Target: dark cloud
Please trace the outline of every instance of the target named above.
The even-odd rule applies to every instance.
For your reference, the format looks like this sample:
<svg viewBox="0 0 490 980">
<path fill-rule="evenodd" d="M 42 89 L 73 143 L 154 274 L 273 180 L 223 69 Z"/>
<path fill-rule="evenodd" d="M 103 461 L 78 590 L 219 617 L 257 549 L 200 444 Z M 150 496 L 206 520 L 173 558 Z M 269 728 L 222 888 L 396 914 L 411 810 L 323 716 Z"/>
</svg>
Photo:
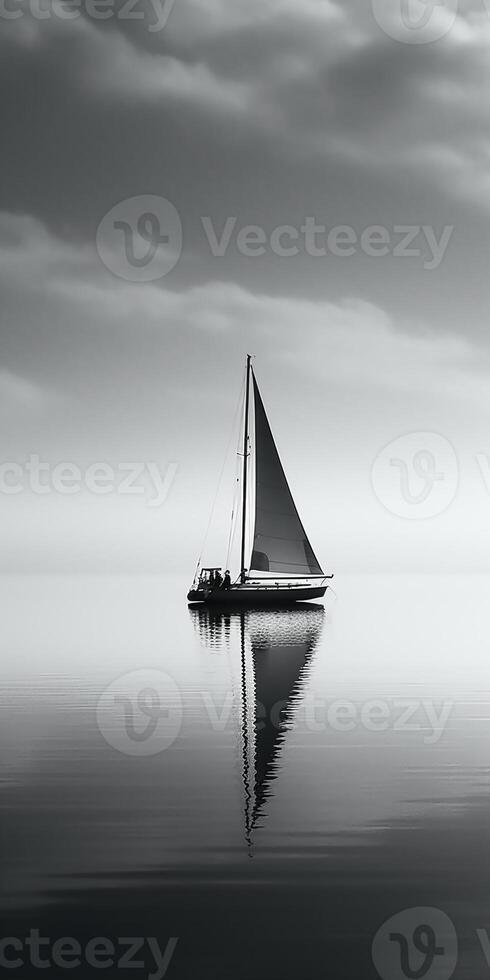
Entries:
<svg viewBox="0 0 490 980">
<path fill-rule="evenodd" d="M 40 20 L 27 16 L 5 23 L 0 42 L 2 153 L 0 164 L 0 286 L 2 291 L 0 396 L 5 444 L 12 453 L 42 448 L 51 454 L 146 453 L 178 457 L 183 466 L 182 511 L 190 504 L 196 475 L 208 467 L 209 444 L 221 443 L 245 351 L 257 353 L 280 425 L 291 407 L 290 390 L 305 391 L 300 415 L 305 428 L 292 437 L 292 455 L 305 453 L 304 438 L 323 446 L 338 476 L 338 491 L 363 518 L 369 456 L 396 434 L 419 427 L 458 433 L 466 447 L 487 424 L 488 315 L 489 113 L 487 106 L 489 27 L 468 8 L 445 40 L 431 45 L 402 45 L 385 36 L 365 4 L 241 2 L 177 0 L 164 31 L 151 33 L 147 4 L 144 21 Z M 280 257 L 269 248 L 261 259 L 241 255 L 234 238 L 222 259 L 212 255 L 203 231 L 202 217 L 210 217 L 218 234 L 232 215 L 237 226 L 260 225 L 268 236 L 279 225 L 301 226 L 308 214 L 327 226 L 351 225 L 359 236 L 368 225 L 383 225 L 393 237 L 395 225 L 429 225 L 439 238 L 445 226 L 455 226 L 441 266 L 429 272 L 420 259 L 375 258 L 358 251 L 352 257 L 311 257 L 303 247 L 295 258 Z M 167 278 L 144 285 L 121 281 L 101 263 L 94 244 L 98 223 L 117 202 L 141 194 L 163 195 L 176 206 L 182 221 L 185 250 Z M 206 422 L 206 446 L 198 423 L 203 404 L 213 405 Z M 314 511 L 308 481 L 298 470 L 297 483 Z"/>
</svg>

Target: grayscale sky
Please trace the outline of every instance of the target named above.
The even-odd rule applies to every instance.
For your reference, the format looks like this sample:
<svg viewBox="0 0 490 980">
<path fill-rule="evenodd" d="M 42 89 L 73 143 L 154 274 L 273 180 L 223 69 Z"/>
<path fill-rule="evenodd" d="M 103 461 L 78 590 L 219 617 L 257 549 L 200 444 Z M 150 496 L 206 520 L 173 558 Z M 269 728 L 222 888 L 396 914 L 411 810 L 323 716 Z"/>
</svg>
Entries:
<svg viewBox="0 0 490 980">
<path fill-rule="evenodd" d="M 442 22 L 443 35 L 426 43 L 396 37 L 397 4 L 350 0 L 176 0 L 158 31 L 157 4 L 134 6 L 139 19 L 123 16 L 122 2 L 101 20 L 85 2 L 66 19 L 45 0 L 44 16 L 26 0 L 10 0 L 3 6 L 0 41 L 2 151 L 0 161 L 1 416 L 3 461 L 23 465 L 33 453 L 49 464 L 73 463 L 85 472 L 89 465 L 157 462 L 162 473 L 173 462 L 177 470 L 164 505 L 149 506 L 150 494 L 36 491 L 26 484 L 19 493 L 1 492 L 2 570 L 194 570 L 242 381 L 245 353 L 254 353 L 257 377 L 297 503 L 319 558 L 328 570 L 487 570 L 490 566 L 490 501 L 486 454 L 490 454 L 490 99 L 490 12 L 483 2 L 460 3 L 455 16 L 443 4 L 428 13 Z M 143 195 L 163 197 L 177 209 L 183 232 L 182 253 L 168 274 L 140 282 L 108 268 L 95 244 L 101 219 L 117 204 L 123 221 L 129 199 Z M 399 514 L 372 484 L 373 463 L 386 445 L 412 432 L 417 434 L 408 456 L 388 453 L 389 475 L 409 480 Z M 357 243 L 342 256 L 329 246 L 316 255 L 300 230 L 309 216 L 328 230 L 349 225 Z M 427 514 L 416 509 L 432 491 L 424 476 L 427 459 L 449 494 Z M 263 231 L 262 255 L 237 243 L 237 231 L 252 224 Z M 442 436 L 454 449 L 459 478 L 447 471 L 431 434 Z M 225 255 L 213 254 L 205 229 L 231 232 Z M 358 244 L 369 227 L 378 226 L 378 254 Z M 402 227 L 415 229 L 411 255 L 399 254 Z M 279 254 L 270 236 L 283 225 L 291 226 L 279 243 L 296 254 Z M 219 506 L 218 523 L 223 526 L 231 505 L 231 486 Z M 207 557 L 221 561 L 221 525 Z M 423 468 L 410 469 L 420 448 Z M 316 239 L 317 252 L 327 240 L 327 232 Z"/>
</svg>

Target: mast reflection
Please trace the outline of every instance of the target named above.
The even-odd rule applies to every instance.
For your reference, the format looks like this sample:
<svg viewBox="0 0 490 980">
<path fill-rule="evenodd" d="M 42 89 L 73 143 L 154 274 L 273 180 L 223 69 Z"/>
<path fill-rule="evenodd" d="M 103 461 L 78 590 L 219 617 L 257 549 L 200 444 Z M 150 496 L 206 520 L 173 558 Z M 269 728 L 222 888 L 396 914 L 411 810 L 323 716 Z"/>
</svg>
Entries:
<svg viewBox="0 0 490 980">
<path fill-rule="evenodd" d="M 230 656 L 234 657 L 230 642 L 231 635 L 238 632 L 240 638 L 239 661 L 240 687 L 240 753 L 242 765 L 245 835 L 250 855 L 252 855 L 253 832 L 261 826 L 261 819 L 266 816 L 267 803 L 273 794 L 273 783 L 281 771 L 281 750 L 293 722 L 294 714 L 303 697 L 314 654 L 321 635 L 325 612 L 323 606 L 297 604 L 293 609 L 220 611 L 202 607 L 192 609 L 191 613 L 204 645 L 213 649 L 217 646 L 230 647 Z"/>
</svg>

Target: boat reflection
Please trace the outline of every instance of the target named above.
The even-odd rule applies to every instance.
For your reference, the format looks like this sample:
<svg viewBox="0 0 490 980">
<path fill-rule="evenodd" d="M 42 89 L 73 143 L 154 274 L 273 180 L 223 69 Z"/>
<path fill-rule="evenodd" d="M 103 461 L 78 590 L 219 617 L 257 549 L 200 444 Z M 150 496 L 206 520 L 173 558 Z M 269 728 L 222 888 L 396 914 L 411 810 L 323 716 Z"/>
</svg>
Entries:
<svg viewBox="0 0 490 980">
<path fill-rule="evenodd" d="M 261 826 L 261 820 L 266 814 L 267 802 L 273 794 L 272 784 L 281 771 L 280 754 L 288 732 L 292 726 L 295 713 L 304 694 L 310 668 L 323 626 L 325 612 L 323 606 L 297 605 L 293 608 L 225 611 L 201 606 L 190 610 L 203 645 L 215 650 L 217 646 L 228 649 L 232 658 L 234 651 L 230 639 L 233 633 L 239 635 L 240 689 L 240 749 L 244 798 L 245 837 L 251 856 L 254 831 Z"/>
<path fill-rule="evenodd" d="M 199 605 L 189 606 L 189 612 L 200 638 L 201 644 L 214 652 L 222 652 L 229 647 L 232 630 L 232 625 L 239 618 L 238 614 L 232 615 L 229 610 L 223 611 L 219 607 Z"/>
</svg>

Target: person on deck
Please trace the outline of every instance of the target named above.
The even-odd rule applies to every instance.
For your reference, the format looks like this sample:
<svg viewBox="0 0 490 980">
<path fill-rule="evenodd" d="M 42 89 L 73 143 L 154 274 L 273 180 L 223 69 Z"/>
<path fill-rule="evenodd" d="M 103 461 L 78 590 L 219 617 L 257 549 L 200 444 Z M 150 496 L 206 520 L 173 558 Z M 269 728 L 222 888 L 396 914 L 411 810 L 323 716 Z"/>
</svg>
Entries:
<svg viewBox="0 0 490 980">
<path fill-rule="evenodd" d="M 223 581 L 223 588 L 226 589 L 230 589 L 231 587 L 231 579 L 229 570 L 226 570 L 225 573 Z"/>
<path fill-rule="evenodd" d="M 223 580 L 221 573 L 219 569 L 217 569 L 216 571 L 215 569 L 213 588 L 217 589 L 221 587 Z"/>
</svg>

